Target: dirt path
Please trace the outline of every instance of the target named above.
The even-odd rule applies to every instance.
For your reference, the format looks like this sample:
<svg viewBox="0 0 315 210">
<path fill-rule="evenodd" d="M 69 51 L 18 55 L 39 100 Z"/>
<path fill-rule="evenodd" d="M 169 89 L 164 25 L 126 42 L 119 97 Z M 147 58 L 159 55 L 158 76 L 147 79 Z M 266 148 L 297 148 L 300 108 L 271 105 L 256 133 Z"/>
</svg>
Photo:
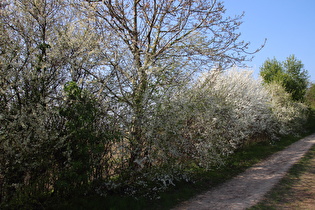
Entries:
<svg viewBox="0 0 315 210">
<path fill-rule="evenodd" d="M 284 150 L 276 153 L 264 161 L 255 165 L 231 180 L 215 188 L 181 204 L 174 209 L 176 210 L 197 210 L 234 209 L 232 210 L 241 209 L 245 209 L 257 204 L 270 189 L 284 176 L 291 166 L 297 162 L 315 143 L 315 134 L 309 135 L 311 136 L 306 137 L 291 145 Z"/>
</svg>

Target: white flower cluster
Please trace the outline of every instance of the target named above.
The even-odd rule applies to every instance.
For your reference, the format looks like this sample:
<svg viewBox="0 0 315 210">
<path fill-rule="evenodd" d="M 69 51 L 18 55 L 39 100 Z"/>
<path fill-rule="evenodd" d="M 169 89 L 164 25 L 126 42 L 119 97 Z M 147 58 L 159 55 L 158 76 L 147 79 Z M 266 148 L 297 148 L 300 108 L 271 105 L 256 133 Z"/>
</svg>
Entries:
<svg viewBox="0 0 315 210">
<path fill-rule="evenodd" d="M 289 93 L 287 93 L 281 85 L 274 83 L 270 83 L 266 88 L 271 96 L 271 100 L 269 104 L 271 108 L 277 123 L 278 131 L 281 134 L 296 134 L 300 133 L 296 131 L 302 131 L 305 124 L 308 116 L 309 115 L 308 108 L 304 103 L 292 101 Z"/>
<path fill-rule="evenodd" d="M 280 85 L 270 85 L 266 86 L 262 84 L 261 80 L 253 78 L 251 71 L 233 69 L 226 72 L 213 71 L 202 75 L 193 87 L 179 93 L 166 103 L 159 120 L 155 120 L 155 135 L 159 153 L 157 154 L 167 159 L 172 159 L 174 165 L 179 166 L 195 164 L 208 169 L 214 165 L 223 163 L 224 158 L 242 146 L 253 141 L 276 140 L 280 135 L 293 133 L 305 122 L 307 117 L 306 106 L 300 103 L 293 102 Z"/>
</svg>

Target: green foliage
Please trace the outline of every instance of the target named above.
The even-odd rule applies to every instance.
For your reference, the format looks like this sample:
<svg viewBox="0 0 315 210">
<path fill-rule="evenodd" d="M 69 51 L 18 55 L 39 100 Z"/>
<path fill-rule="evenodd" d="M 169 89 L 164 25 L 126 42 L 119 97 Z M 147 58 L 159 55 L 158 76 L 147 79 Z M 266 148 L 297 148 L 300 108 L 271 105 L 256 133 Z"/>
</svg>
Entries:
<svg viewBox="0 0 315 210">
<path fill-rule="evenodd" d="M 309 106 L 314 109 L 315 107 L 315 85 L 313 82 L 307 90 L 306 95 L 306 101 Z"/>
<path fill-rule="evenodd" d="M 291 55 L 282 63 L 276 60 L 275 58 L 271 60 L 269 59 L 265 62 L 261 68 L 260 74 L 262 77 L 265 83 L 275 82 L 282 85 L 288 93 L 290 93 L 293 100 L 304 102 L 308 83 L 308 74 L 303 65 L 301 61 L 297 59 L 294 55 Z"/>
<path fill-rule="evenodd" d="M 100 159 L 106 151 L 106 147 L 108 135 L 107 130 L 98 130 L 98 119 L 101 113 L 97 106 L 99 106 L 95 98 L 85 90 L 79 87 L 76 82 L 71 81 L 65 84 L 64 90 L 66 99 L 63 106 L 60 110 L 60 114 L 65 120 L 65 128 L 61 135 L 64 135 L 65 143 L 59 152 L 65 161 L 59 164 L 62 170 L 56 183 L 55 192 L 63 196 L 69 196 L 76 192 L 76 193 L 80 193 L 87 191 L 88 183 L 92 180 L 93 172 L 97 166 L 96 159 Z"/>
<path fill-rule="evenodd" d="M 87 184 L 89 175 L 91 169 L 89 157 L 89 144 L 92 143 L 95 137 L 94 135 L 92 126 L 95 119 L 96 110 L 92 100 L 89 99 L 88 95 L 83 93 L 83 91 L 79 88 L 75 82 L 68 82 L 64 88 L 66 96 L 65 107 L 60 110 L 60 115 L 66 119 L 65 128 L 66 142 L 63 149 L 63 154 L 65 154 L 66 164 L 62 163 L 62 164 L 65 169 L 58 180 L 56 185 L 57 191 L 63 191 L 77 188 L 78 186 Z"/>
<path fill-rule="evenodd" d="M 278 83 L 281 83 L 283 79 L 283 74 L 284 74 L 282 66 L 282 64 L 274 58 L 275 59 L 269 60 L 271 59 L 266 60 L 261 68 L 260 74 L 264 80 L 265 83 L 270 83 L 274 81 Z"/>
</svg>

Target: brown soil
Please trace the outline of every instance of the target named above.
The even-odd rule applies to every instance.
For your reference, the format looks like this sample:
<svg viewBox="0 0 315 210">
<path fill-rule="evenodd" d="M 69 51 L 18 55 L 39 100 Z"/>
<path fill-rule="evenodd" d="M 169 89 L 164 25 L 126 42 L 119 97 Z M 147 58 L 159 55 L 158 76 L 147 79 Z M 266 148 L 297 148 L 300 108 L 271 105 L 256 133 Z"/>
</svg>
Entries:
<svg viewBox="0 0 315 210">
<path fill-rule="evenodd" d="M 213 210 L 218 209 L 246 209 L 258 203 L 268 191 L 270 191 L 274 185 L 278 183 L 280 180 L 292 166 L 294 164 L 303 157 L 303 156 L 315 143 L 315 134 L 314 134 L 302 139 L 286 148 L 285 150 L 276 153 L 264 161 L 255 165 L 231 180 L 215 188 L 181 204 L 174 209 L 179 210 L 184 210 L 188 209 L 195 210 L 209 209 Z M 300 183 L 301 186 L 310 186 L 307 180 L 306 183 Z M 302 202 L 314 202 L 311 195 L 310 199 Z M 308 174 L 307 177 L 311 180 L 313 174 Z M 314 188 L 310 191 L 314 193 Z"/>
</svg>

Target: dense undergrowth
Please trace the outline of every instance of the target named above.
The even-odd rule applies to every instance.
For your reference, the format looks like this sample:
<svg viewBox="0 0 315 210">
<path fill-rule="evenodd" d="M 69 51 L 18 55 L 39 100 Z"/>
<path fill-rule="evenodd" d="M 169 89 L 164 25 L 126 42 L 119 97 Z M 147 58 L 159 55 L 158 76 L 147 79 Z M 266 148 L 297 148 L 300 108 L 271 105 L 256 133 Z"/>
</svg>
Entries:
<svg viewBox="0 0 315 210">
<path fill-rule="evenodd" d="M 151 192 L 154 197 L 154 199 L 143 197 L 136 198 L 128 196 L 124 196 L 116 192 L 111 194 L 106 197 L 94 196 L 89 196 L 75 197 L 63 202 L 51 200 L 46 204 L 48 209 L 98 209 L 109 209 L 113 210 L 134 209 L 169 209 L 184 201 L 217 185 L 222 183 L 227 180 L 246 170 L 246 169 L 259 162 L 271 155 L 286 148 L 286 147 L 302 138 L 315 132 L 315 110 L 310 110 L 310 115 L 308 121 L 305 126 L 305 130 L 299 135 L 290 135 L 282 136 L 278 141 L 267 141 L 251 143 L 241 148 L 232 155 L 226 160 L 225 164 L 210 171 L 203 170 L 196 167 L 194 171 L 194 176 L 193 181 L 187 182 L 183 181 L 175 183 L 176 185 L 161 193 L 157 193 Z"/>
</svg>

